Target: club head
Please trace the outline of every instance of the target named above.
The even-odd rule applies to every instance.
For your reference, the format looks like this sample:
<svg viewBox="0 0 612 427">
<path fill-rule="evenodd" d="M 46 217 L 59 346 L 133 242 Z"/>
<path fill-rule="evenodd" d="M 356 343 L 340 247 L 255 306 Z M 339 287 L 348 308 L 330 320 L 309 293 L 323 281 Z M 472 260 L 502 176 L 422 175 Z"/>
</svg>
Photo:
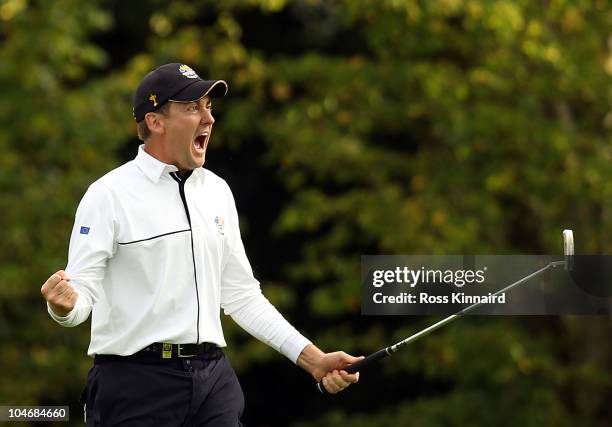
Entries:
<svg viewBox="0 0 612 427">
<path fill-rule="evenodd" d="M 573 269 L 574 255 L 574 244 L 573 231 L 569 229 L 563 231 L 564 256 L 565 260 L 565 270 L 570 271 Z"/>
</svg>

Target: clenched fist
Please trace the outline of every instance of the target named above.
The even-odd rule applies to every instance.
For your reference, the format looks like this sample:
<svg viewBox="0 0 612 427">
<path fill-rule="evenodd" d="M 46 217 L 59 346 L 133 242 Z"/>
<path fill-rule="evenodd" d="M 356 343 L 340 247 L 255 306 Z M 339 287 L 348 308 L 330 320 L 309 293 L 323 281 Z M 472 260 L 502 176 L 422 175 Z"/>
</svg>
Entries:
<svg viewBox="0 0 612 427">
<path fill-rule="evenodd" d="M 64 271 L 60 270 L 52 275 L 43 285 L 41 288 L 41 292 L 54 313 L 59 316 L 65 316 L 74 308 L 78 295 L 72 286 L 68 283 L 70 279 Z"/>
</svg>

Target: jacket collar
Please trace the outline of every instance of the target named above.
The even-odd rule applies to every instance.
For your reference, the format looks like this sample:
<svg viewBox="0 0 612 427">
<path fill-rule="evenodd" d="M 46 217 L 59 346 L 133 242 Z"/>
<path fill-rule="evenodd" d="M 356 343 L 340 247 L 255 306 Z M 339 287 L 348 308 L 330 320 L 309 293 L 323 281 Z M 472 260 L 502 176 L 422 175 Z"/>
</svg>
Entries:
<svg viewBox="0 0 612 427">
<path fill-rule="evenodd" d="M 165 175 L 167 176 L 171 172 L 179 171 L 176 166 L 164 163 L 147 153 L 144 149 L 144 144 L 140 144 L 135 161 L 137 165 L 148 178 L 155 183 L 158 183 L 161 177 Z M 204 168 L 197 168 L 192 175 L 197 177 L 198 179 L 202 179 L 204 174 Z"/>
</svg>

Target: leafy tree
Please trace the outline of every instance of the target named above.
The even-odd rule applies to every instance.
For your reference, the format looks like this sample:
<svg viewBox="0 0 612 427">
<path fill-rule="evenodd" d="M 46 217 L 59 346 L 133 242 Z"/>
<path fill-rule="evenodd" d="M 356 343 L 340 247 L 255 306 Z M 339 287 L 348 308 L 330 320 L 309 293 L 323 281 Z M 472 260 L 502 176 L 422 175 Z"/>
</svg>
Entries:
<svg viewBox="0 0 612 427">
<path fill-rule="evenodd" d="M 0 349 L 0 404 L 71 404 L 73 425 L 80 424 L 77 400 L 91 362 L 84 354 L 89 338 L 88 326 L 65 331 L 49 319 L 38 288 L 50 273 L 64 265 L 75 206 L 90 182 L 135 154 L 137 143 L 131 111 L 131 94 L 142 75 L 158 64 L 178 60 L 192 65 L 201 75 L 228 80 L 231 95 L 215 104 L 217 123 L 207 166 L 227 179 L 236 193 L 247 249 L 265 294 L 321 347 L 366 354 L 428 325 L 433 319 L 360 317 L 359 263 L 361 253 L 560 253 L 560 229 L 574 228 L 582 252 L 610 253 L 612 184 L 611 99 L 612 54 L 609 45 L 612 10 L 608 1 L 411 0 L 297 1 L 270 0 L 90 2 L 4 0 L 0 2 L 0 171 L 2 248 L 0 255 Z M 226 321 L 229 354 L 247 392 L 247 421 L 252 425 L 334 426 L 441 425 L 608 425 L 612 418 L 606 397 L 610 389 L 610 321 L 606 317 L 520 318 L 473 317 L 442 330 L 362 375 L 361 384 L 330 400 L 315 397 L 309 378 Z"/>
</svg>

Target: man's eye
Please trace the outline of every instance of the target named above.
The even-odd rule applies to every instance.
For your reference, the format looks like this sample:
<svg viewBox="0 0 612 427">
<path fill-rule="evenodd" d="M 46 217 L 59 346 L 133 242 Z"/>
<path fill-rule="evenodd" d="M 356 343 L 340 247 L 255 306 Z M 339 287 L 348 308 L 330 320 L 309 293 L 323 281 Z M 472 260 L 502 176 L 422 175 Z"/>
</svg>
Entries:
<svg viewBox="0 0 612 427">
<path fill-rule="evenodd" d="M 194 104 L 191 104 L 188 108 L 189 111 L 197 111 L 199 109 L 198 105 Z"/>
</svg>

